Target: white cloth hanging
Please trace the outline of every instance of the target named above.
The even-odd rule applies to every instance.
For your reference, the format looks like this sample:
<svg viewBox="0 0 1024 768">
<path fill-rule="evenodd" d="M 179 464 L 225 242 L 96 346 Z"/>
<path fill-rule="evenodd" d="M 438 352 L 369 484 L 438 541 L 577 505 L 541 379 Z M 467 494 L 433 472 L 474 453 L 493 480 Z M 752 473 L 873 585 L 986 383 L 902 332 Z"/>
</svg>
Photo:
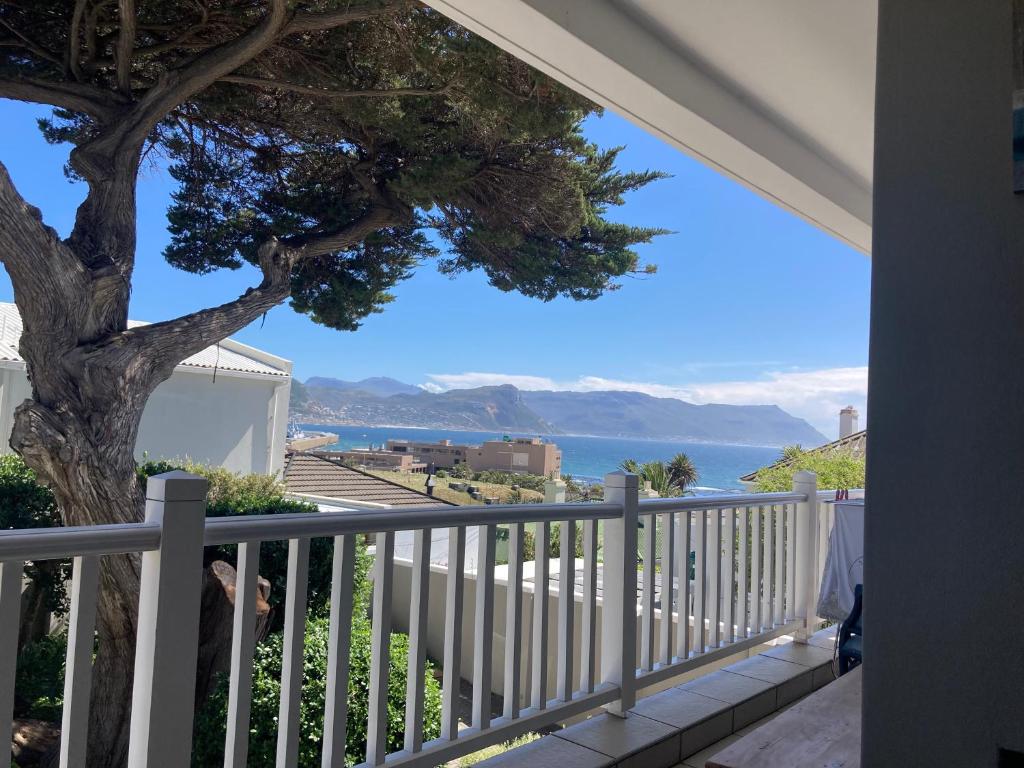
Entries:
<svg viewBox="0 0 1024 768">
<path fill-rule="evenodd" d="M 829 536 L 829 542 L 817 607 L 817 616 L 840 622 L 847 618 L 853 607 L 855 584 L 863 584 L 864 540 L 864 500 L 851 500 L 834 503 L 834 524 Z"/>
</svg>

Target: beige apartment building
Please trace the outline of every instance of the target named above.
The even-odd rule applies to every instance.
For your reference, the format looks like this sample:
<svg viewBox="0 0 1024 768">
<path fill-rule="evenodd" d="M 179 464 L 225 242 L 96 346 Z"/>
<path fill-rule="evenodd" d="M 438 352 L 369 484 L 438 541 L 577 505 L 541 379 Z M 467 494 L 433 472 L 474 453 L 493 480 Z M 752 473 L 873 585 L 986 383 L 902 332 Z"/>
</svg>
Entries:
<svg viewBox="0 0 1024 768">
<path fill-rule="evenodd" d="M 386 451 L 399 454 L 412 454 L 416 461 L 431 464 L 436 468 L 449 469 L 466 462 L 473 471 L 499 470 L 517 473 L 561 477 L 561 452 L 556 445 L 536 437 L 486 441 L 478 446 L 454 444 L 449 439 L 433 442 L 422 442 L 403 440 L 387 440 Z"/>
<path fill-rule="evenodd" d="M 407 453 L 395 452 L 388 450 L 366 450 L 354 449 L 342 451 L 310 451 L 316 456 L 330 460 L 348 462 L 365 468 L 385 470 L 410 473 L 423 472 L 427 467 L 426 463 L 417 461 L 414 455 Z"/>
</svg>

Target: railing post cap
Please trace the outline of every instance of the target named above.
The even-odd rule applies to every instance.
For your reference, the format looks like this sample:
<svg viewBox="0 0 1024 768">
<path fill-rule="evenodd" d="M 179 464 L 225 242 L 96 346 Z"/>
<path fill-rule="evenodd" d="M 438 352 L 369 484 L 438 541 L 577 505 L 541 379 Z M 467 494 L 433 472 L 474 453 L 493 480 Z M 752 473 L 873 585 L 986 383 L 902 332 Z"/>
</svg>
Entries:
<svg viewBox="0 0 1024 768">
<path fill-rule="evenodd" d="M 818 476 L 812 471 L 806 470 L 802 470 L 794 473 L 793 478 L 794 482 L 801 482 L 803 483 L 816 482 Z"/>
<path fill-rule="evenodd" d="M 148 500 L 169 502 L 174 501 L 200 501 L 205 500 L 209 485 L 207 478 L 180 470 L 172 471 L 149 477 L 146 484 L 146 496 Z"/>
<path fill-rule="evenodd" d="M 639 489 L 639 475 L 619 470 L 605 475 L 605 486 L 610 488 Z"/>
</svg>

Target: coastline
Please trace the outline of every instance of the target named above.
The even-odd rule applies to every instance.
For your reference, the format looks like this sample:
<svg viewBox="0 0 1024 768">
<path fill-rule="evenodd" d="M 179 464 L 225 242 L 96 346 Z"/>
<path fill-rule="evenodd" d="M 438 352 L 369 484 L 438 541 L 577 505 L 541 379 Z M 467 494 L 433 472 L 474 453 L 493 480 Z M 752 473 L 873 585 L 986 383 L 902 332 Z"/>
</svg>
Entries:
<svg viewBox="0 0 1024 768">
<path fill-rule="evenodd" d="M 785 444 L 757 443 L 747 443 L 712 440 L 704 438 L 688 436 L 676 436 L 652 437 L 632 434 L 606 435 L 562 432 L 558 433 L 541 433 L 529 432 L 508 428 L 497 427 L 493 430 L 460 428 L 456 427 L 394 424 L 373 424 L 333 421 L 306 421 L 297 415 L 294 419 L 299 426 L 322 427 L 336 427 L 382 429 L 392 429 L 451 432 L 476 434 L 490 432 L 522 437 L 531 437 L 538 436 L 556 442 L 559 437 L 581 438 L 607 440 L 627 440 L 660 443 L 684 443 L 720 446 L 783 449 Z"/>
</svg>

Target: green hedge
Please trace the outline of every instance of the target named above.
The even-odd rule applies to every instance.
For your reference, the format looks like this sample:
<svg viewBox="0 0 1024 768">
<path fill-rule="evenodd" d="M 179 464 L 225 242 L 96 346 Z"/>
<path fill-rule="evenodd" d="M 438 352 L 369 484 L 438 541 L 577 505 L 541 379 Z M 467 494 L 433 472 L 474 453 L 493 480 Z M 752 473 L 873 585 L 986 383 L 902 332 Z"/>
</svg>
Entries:
<svg viewBox="0 0 1024 768">
<path fill-rule="evenodd" d="M 188 462 L 160 462 L 145 462 L 139 468 L 140 475 L 144 478 L 179 468 L 204 477 L 211 483 L 207 498 L 206 517 L 217 517 L 318 512 L 315 504 L 285 498 L 285 487 L 273 477 L 259 474 L 239 475 L 226 470 Z M 313 538 L 310 547 L 308 590 L 309 613 L 315 616 L 326 615 L 329 600 L 333 547 L 333 538 Z M 288 549 L 288 541 L 269 541 L 261 543 L 259 574 L 271 583 L 270 604 L 278 605 L 286 592 Z M 237 548 L 234 544 L 205 548 L 204 565 L 220 559 L 235 564 Z M 359 589 L 356 599 L 357 610 L 368 605 L 369 586 L 365 578 L 356 578 Z M 358 547 L 357 576 L 365 573 L 368 566 L 364 550 Z M 283 611 L 274 611 L 270 631 L 279 631 L 283 625 Z"/>
<path fill-rule="evenodd" d="M 248 765 L 252 768 L 273 768 L 275 760 L 283 640 L 281 634 L 275 634 L 257 648 L 253 676 L 253 693 Z M 298 765 L 304 768 L 319 767 L 322 742 L 328 644 L 328 620 L 317 617 L 308 621 L 305 639 L 304 676 L 300 709 L 300 736 Z M 365 760 L 371 644 L 369 621 L 361 615 L 353 620 L 349 670 L 346 764 L 354 765 Z M 222 764 L 228 697 L 227 679 L 223 678 L 197 719 L 193 764 L 197 768 Z M 388 706 L 387 751 L 391 752 L 403 748 L 408 640 L 405 635 L 393 634 L 391 638 Z M 441 700 L 440 686 L 428 665 L 425 679 L 424 740 L 436 738 L 440 734 Z"/>
<path fill-rule="evenodd" d="M 16 454 L 0 455 L 0 530 L 54 527 L 62 525 L 55 497 L 51 490 L 37 482 L 35 473 L 25 465 L 24 461 Z M 63 584 L 71 577 L 70 560 L 56 561 L 27 562 L 24 575 L 42 591 L 46 608 L 55 613 L 63 613 L 66 608 L 66 596 Z"/>
</svg>

